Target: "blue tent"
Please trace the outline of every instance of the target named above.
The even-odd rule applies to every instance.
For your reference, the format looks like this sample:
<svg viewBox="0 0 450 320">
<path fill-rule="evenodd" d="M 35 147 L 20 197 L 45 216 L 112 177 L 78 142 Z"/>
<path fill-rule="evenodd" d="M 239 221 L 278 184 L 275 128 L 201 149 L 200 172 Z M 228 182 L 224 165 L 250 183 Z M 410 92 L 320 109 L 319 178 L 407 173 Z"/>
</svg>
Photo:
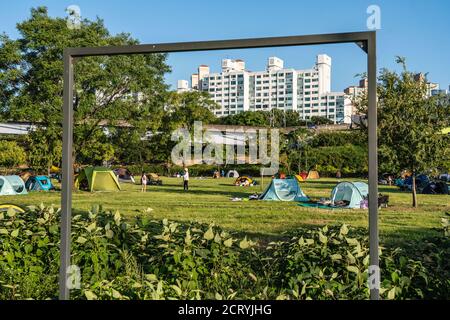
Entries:
<svg viewBox="0 0 450 320">
<path fill-rule="evenodd" d="M 30 191 L 48 191 L 54 188 L 52 184 L 50 179 L 46 176 L 32 176 L 26 181 L 25 185 L 27 190 Z"/>
<path fill-rule="evenodd" d="M 288 201 L 309 201 L 309 198 L 305 195 L 301 189 L 297 179 L 293 178 L 286 179 L 273 179 L 269 185 L 259 199 L 262 200 Z"/>
<path fill-rule="evenodd" d="M 368 195 L 368 185 L 363 182 L 339 182 L 332 191 L 331 196 L 331 205 L 340 207 L 345 208 L 360 208 L 361 204 L 361 201 L 366 199 Z M 342 202 L 346 204 L 342 206 Z"/>
<path fill-rule="evenodd" d="M 19 176 L 15 175 L 16 176 L 0 176 L 0 195 L 14 195 L 27 194 L 27 190 L 26 189 L 23 181 Z"/>
</svg>

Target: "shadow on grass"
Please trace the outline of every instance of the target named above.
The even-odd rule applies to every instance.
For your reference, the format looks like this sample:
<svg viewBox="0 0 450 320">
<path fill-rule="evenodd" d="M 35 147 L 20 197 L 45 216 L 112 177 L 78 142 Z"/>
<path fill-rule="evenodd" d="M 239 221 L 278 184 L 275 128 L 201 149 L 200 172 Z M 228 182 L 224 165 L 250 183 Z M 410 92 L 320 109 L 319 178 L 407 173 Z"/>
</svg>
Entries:
<svg viewBox="0 0 450 320">
<path fill-rule="evenodd" d="M 220 191 L 216 189 L 207 190 L 203 189 L 196 189 L 196 186 L 190 185 L 188 191 L 183 191 L 183 186 L 177 185 L 174 186 L 170 185 L 166 185 L 167 187 L 163 186 L 163 187 L 160 186 L 156 188 L 147 188 L 147 193 L 171 193 L 175 194 L 196 195 L 219 195 L 233 197 L 241 197 L 245 198 L 249 196 L 250 193 L 246 192 L 232 191 Z M 255 190 L 255 192 L 260 192 L 259 190 Z"/>
</svg>

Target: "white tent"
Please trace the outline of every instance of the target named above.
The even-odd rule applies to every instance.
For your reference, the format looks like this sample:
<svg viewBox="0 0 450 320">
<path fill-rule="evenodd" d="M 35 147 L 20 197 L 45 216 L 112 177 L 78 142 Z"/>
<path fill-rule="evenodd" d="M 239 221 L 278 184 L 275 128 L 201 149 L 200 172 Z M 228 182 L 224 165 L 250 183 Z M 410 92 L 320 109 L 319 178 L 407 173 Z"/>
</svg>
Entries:
<svg viewBox="0 0 450 320">
<path fill-rule="evenodd" d="M 230 178 L 230 177 L 237 178 L 239 177 L 239 173 L 235 170 L 229 170 L 227 174 L 227 177 Z"/>
<path fill-rule="evenodd" d="M 27 189 L 26 191 L 25 185 L 23 181 L 19 176 L 15 175 L 16 176 L 0 176 L 0 196 L 3 195 L 10 195 L 27 194 Z"/>
</svg>

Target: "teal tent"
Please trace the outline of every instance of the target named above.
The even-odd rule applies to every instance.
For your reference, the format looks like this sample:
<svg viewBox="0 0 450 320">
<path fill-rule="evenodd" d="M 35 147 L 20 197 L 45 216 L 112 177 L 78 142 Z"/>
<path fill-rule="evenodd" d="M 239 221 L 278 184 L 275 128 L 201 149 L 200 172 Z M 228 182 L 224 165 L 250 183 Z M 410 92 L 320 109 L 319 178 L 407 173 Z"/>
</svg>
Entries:
<svg viewBox="0 0 450 320">
<path fill-rule="evenodd" d="M 368 193 L 368 185 L 363 182 L 339 182 L 332 191 L 331 196 L 331 205 L 340 207 L 345 208 L 361 208 L 361 201 L 367 199 Z"/>
<path fill-rule="evenodd" d="M 13 176 L 0 176 L 0 196 L 3 195 L 14 195 L 27 194 L 27 189 L 26 191 L 25 185 L 23 181 L 19 176 L 15 175 Z"/>
<path fill-rule="evenodd" d="M 297 179 L 293 178 L 286 179 L 273 179 L 263 194 L 258 198 L 261 200 L 289 201 L 309 201 L 309 198 L 305 195 L 301 189 Z"/>
<path fill-rule="evenodd" d="M 27 190 L 30 191 L 48 191 L 54 189 L 50 179 L 46 176 L 33 176 L 28 179 L 25 184 Z"/>
</svg>

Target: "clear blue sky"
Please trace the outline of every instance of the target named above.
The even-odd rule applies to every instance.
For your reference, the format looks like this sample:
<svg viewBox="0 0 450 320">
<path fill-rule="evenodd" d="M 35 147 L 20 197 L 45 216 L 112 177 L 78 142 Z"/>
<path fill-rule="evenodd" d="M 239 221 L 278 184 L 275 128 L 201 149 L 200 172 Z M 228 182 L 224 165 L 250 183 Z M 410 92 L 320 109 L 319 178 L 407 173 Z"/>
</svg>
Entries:
<svg viewBox="0 0 450 320">
<path fill-rule="evenodd" d="M 82 16 L 93 20 L 97 16 L 103 19 L 111 33 L 128 32 L 142 43 L 152 43 L 225 39 L 361 31 L 366 31 L 367 7 L 373 3 L 381 7 L 381 28 L 378 32 L 378 66 L 397 70 L 394 60 L 396 55 L 406 56 L 409 69 L 414 71 L 429 72 L 429 80 L 440 84 L 442 89 L 450 86 L 450 0 L 414 0 L 378 1 L 374 0 L 318 1 L 277 1 L 231 0 L 223 1 L 171 0 L 160 1 L 114 0 L 17 0 L 13 1 L 0 1 L 0 32 L 5 32 L 12 37 L 18 37 L 15 25 L 29 16 L 29 8 L 41 5 L 47 6 L 51 16 L 66 16 L 65 9 L 68 5 L 76 4 L 80 7 Z M 315 54 L 326 53 L 333 58 L 332 79 L 332 90 L 339 91 L 352 84 L 356 84 L 355 74 L 365 71 L 365 55 L 353 44 L 343 45 L 259 49 L 213 52 L 179 53 L 170 55 L 169 62 L 173 68 L 173 73 L 167 76 L 167 81 L 173 85 L 177 79 L 188 79 L 198 64 L 209 64 L 215 72 L 219 70 L 221 58 L 243 58 L 251 70 L 263 69 L 268 56 L 276 55 L 285 60 L 285 67 L 308 68 L 314 64 Z"/>
</svg>

